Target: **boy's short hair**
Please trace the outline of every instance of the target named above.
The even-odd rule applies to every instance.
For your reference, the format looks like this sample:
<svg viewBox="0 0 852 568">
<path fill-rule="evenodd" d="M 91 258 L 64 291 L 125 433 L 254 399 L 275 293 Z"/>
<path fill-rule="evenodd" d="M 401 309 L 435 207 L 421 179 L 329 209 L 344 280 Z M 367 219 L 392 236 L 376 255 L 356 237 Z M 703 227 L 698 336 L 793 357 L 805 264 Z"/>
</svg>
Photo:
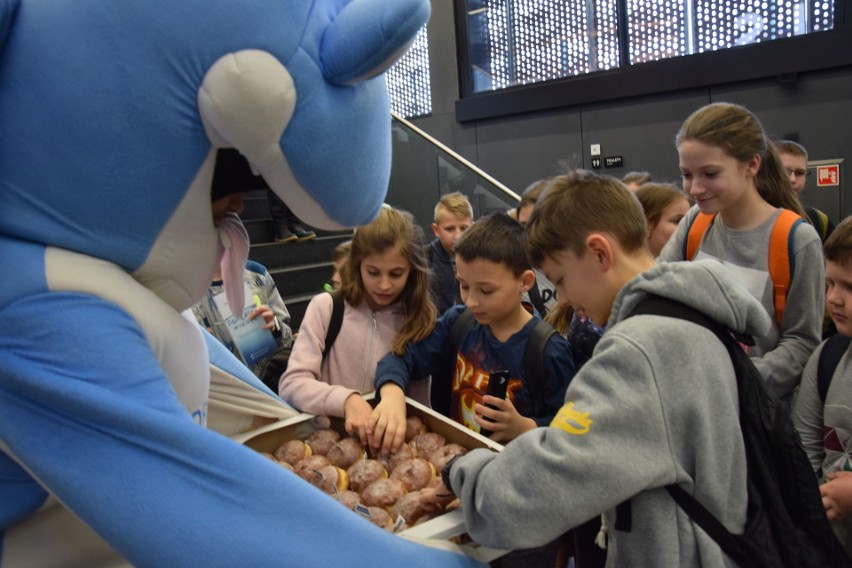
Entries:
<svg viewBox="0 0 852 568">
<path fill-rule="evenodd" d="M 465 195 L 459 192 L 454 192 L 443 195 L 435 207 L 434 212 L 434 222 L 439 223 L 439 214 L 443 211 L 448 212 L 461 219 L 469 218 L 473 219 L 473 209 L 471 203 Z"/>
<path fill-rule="evenodd" d="M 779 140 L 774 143 L 779 153 L 788 154 L 803 157 L 806 161 L 808 158 L 808 152 L 802 145 L 794 141 L 788 140 Z"/>
<path fill-rule="evenodd" d="M 548 184 L 552 178 L 546 178 L 544 179 L 538 180 L 529 185 L 523 192 L 519 203 L 517 207 L 517 211 L 530 204 L 535 204 L 544 189 Z"/>
<path fill-rule="evenodd" d="M 523 228 L 518 222 L 504 213 L 496 213 L 485 217 L 473 223 L 470 228 L 461 235 L 456 242 L 454 249 L 456 255 L 466 262 L 471 262 L 478 259 L 484 259 L 492 262 L 504 264 L 515 276 L 519 276 L 531 268 L 525 252 L 522 239 L 523 235 Z"/>
<path fill-rule="evenodd" d="M 652 177 L 650 173 L 646 171 L 632 171 L 625 174 L 622 179 L 622 182 L 626 184 L 633 183 L 640 185 L 651 182 L 652 181 Z"/>
<path fill-rule="evenodd" d="M 852 268 L 852 215 L 837 225 L 835 229 L 824 245 L 824 257 L 826 261 L 830 261 L 840 265 L 846 268 Z"/>
<path fill-rule="evenodd" d="M 526 249 L 532 264 L 539 265 L 548 256 L 563 250 L 569 250 L 579 257 L 584 254 L 586 237 L 594 232 L 611 234 L 626 252 L 632 252 L 647 246 L 647 227 L 643 209 L 636 196 L 617 179 L 585 170 L 577 170 L 568 174 L 555 177 L 540 196 L 526 229 Z"/>
</svg>

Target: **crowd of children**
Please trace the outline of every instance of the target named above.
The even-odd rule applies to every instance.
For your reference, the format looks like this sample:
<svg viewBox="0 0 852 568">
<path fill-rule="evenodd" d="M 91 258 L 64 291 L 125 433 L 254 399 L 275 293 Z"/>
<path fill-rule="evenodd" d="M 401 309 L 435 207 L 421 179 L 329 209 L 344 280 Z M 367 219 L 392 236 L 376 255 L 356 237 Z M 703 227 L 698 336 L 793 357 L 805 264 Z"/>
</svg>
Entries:
<svg viewBox="0 0 852 568">
<path fill-rule="evenodd" d="M 662 315 L 635 312 L 649 296 L 680 303 L 740 335 L 753 337 L 754 346 L 743 345 L 771 394 L 787 402 L 820 486 L 825 510 L 847 552 L 852 554 L 852 461 L 849 339 L 852 335 L 852 218 L 840 223 L 830 236 L 811 224 L 820 214 L 802 209 L 794 183 L 807 166 L 784 158 L 798 146 L 770 141 L 756 116 L 740 105 L 714 102 L 687 117 L 675 139 L 683 187 L 641 179 L 631 190 L 621 180 L 582 170 L 540 180 L 528 188 L 514 215 L 494 214 L 475 220 L 470 202 L 460 192 L 444 195 L 434 209 L 434 240 L 428 245 L 412 215 L 388 206 L 335 254 L 333 283 L 310 301 L 278 390 L 282 399 L 306 413 L 344 418 L 347 431 L 378 452 L 394 452 L 403 444 L 406 428 L 406 394 L 506 446 L 500 454 L 478 449 L 452 461 L 442 473 L 443 485 L 423 492 L 423 506 L 437 507 L 451 496 L 460 497 L 469 534 L 481 544 L 514 551 L 498 565 L 554 566 L 558 537 L 592 519 L 609 566 L 728 566 L 731 560 L 673 499 L 665 486 L 678 485 L 692 495 L 732 533 L 742 533 L 747 523 L 748 468 L 740 425 L 736 376 L 725 347 L 708 328 Z M 600 565 L 601 556 L 582 556 L 593 539 L 575 529 L 575 556 L 580 567 Z M 343 296 L 341 333 L 332 345 L 325 345 L 334 303 L 333 293 Z M 542 377 L 530 372 L 529 346 L 540 329 L 549 330 L 541 346 Z M 488 395 L 488 381 L 495 372 L 509 375 L 505 399 Z M 831 316 L 841 339 L 820 344 L 824 309 Z M 826 372 L 829 350 L 840 353 Z M 362 395 L 375 391 L 372 405 Z M 630 503 L 626 527 L 623 503 Z"/>
</svg>

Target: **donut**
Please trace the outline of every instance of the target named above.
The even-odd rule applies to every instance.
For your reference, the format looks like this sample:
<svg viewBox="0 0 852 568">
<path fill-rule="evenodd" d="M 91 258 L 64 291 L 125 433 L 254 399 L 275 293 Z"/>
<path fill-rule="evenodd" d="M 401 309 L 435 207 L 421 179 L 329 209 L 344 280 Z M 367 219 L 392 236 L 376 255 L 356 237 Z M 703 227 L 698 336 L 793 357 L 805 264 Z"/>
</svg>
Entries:
<svg viewBox="0 0 852 568">
<path fill-rule="evenodd" d="M 330 429 L 319 429 L 311 433 L 305 441 L 312 449 L 313 454 L 320 455 L 326 455 L 331 447 L 338 441 L 340 440 L 340 435 L 337 431 Z"/>
<path fill-rule="evenodd" d="M 347 473 L 342 469 L 333 465 L 329 464 L 315 471 L 313 476 L 308 476 L 307 480 L 312 484 L 320 489 L 325 493 L 333 495 L 341 491 L 347 490 L 349 482 Z"/>
<path fill-rule="evenodd" d="M 429 432 L 421 434 L 412 440 L 411 444 L 416 453 L 416 457 L 421 457 L 428 460 L 429 455 L 433 452 L 446 444 L 446 440 L 442 435 L 432 432 Z"/>
<path fill-rule="evenodd" d="M 381 507 L 386 509 L 390 507 L 404 495 L 406 491 L 403 483 L 397 479 L 386 478 L 375 481 L 365 488 L 361 493 L 362 502 L 369 507 Z"/>
<path fill-rule="evenodd" d="M 328 460 L 325 456 L 311 455 L 294 464 L 293 468 L 295 473 L 304 479 L 309 480 L 314 476 L 317 471 L 330 464 Z"/>
<path fill-rule="evenodd" d="M 376 457 L 376 460 L 382 463 L 389 472 L 392 472 L 396 465 L 404 461 L 417 457 L 414 449 L 409 444 L 403 444 L 397 452 L 389 455 L 383 454 Z"/>
<path fill-rule="evenodd" d="M 456 443 L 447 443 L 431 453 L 428 459 L 434 466 L 437 471 L 441 471 L 449 460 L 456 455 L 467 453 L 468 449 Z"/>
<path fill-rule="evenodd" d="M 410 442 L 420 434 L 428 432 L 428 425 L 418 416 L 408 416 L 406 420 L 406 427 L 405 442 Z"/>
<path fill-rule="evenodd" d="M 360 495 L 356 492 L 351 489 L 347 489 L 349 490 L 339 491 L 336 496 L 336 497 L 339 502 L 349 509 L 354 509 L 356 505 L 360 502 Z M 350 483 L 351 485 L 351 478 Z"/>
<path fill-rule="evenodd" d="M 388 473 L 383 465 L 378 461 L 371 459 L 366 459 L 355 462 L 347 471 L 350 481 L 350 486 L 353 491 L 360 492 L 373 482 L 388 477 Z"/>
<path fill-rule="evenodd" d="M 372 506 L 366 507 L 367 513 L 357 513 L 359 514 L 374 524 L 380 527 L 388 530 L 392 529 L 393 523 L 393 519 L 385 508 Z"/>
<path fill-rule="evenodd" d="M 416 458 L 400 462 L 394 469 L 390 476 L 391 479 L 399 479 L 405 486 L 407 491 L 417 491 L 425 487 L 435 478 L 436 474 L 434 466 L 424 458 Z"/>
<path fill-rule="evenodd" d="M 276 449 L 274 455 L 277 460 L 293 465 L 302 459 L 311 455 L 312 455 L 312 450 L 306 443 L 300 440 L 291 440 L 284 443 Z"/>
<path fill-rule="evenodd" d="M 407 525 L 411 526 L 418 520 L 428 512 L 420 503 L 420 491 L 413 491 L 408 493 L 398 500 L 393 506 L 391 510 L 391 516 L 395 519 L 401 516 Z"/>
<path fill-rule="evenodd" d="M 340 440 L 333 445 L 328 451 L 326 456 L 331 464 L 341 468 L 346 469 L 353 465 L 357 461 L 365 457 L 365 450 L 358 439 L 352 437 L 348 437 Z"/>
</svg>

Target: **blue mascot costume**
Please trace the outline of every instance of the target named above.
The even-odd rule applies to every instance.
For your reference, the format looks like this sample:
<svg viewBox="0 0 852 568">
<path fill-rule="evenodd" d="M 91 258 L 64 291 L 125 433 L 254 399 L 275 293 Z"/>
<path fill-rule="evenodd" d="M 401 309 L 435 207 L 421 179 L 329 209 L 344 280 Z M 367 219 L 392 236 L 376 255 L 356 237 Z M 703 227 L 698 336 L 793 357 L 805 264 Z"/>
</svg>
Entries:
<svg viewBox="0 0 852 568">
<path fill-rule="evenodd" d="M 186 310 L 203 294 L 220 261 L 227 286 L 242 269 L 248 241 L 236 214 L 213 215 L 211 181 L 218 149 L 235 148 L 303 221 L 318 227 L 333 228 L 367 223 L 378 213 L 387 185 L 390 163 L 390 118 L 382 71 L 399 56 L 429 16 L 429 0 L 0 0 L 0 427 L 0 566 L 150 566 L 469 566 L 468 557 L 406 541 L 371 525 L 274 463 L 226 437 L 252 423 L 253 408 L 276 407 L 265 419 L 295 414 L 266 391 L 196 325 Z M 229 299 L 240 303 L 241 287 L 228 287 Z"/>
</svg>

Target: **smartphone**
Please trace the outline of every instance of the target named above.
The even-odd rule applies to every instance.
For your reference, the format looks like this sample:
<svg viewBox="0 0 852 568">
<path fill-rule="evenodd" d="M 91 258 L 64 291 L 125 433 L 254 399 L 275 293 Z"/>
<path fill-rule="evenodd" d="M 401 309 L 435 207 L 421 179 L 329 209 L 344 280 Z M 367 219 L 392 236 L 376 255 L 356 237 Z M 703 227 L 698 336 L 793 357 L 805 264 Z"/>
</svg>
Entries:
<svg viewBox="0 0 852 568">
<path fill-rule="evenodd" d="M 506 399 L 507 389 L 509 379 L 509 370 L 501 370 L 499 371 L 493 371 L 489 374 L 489 378 L 486 390 L 486 394 L 497 398 Z M 492 432 L 484 428 L 480 428 L 480 433 L 484 436 L 490 436 Z M 485 405 L 490 408 L 496 408 L 492 405 Z"/>
</svg>

